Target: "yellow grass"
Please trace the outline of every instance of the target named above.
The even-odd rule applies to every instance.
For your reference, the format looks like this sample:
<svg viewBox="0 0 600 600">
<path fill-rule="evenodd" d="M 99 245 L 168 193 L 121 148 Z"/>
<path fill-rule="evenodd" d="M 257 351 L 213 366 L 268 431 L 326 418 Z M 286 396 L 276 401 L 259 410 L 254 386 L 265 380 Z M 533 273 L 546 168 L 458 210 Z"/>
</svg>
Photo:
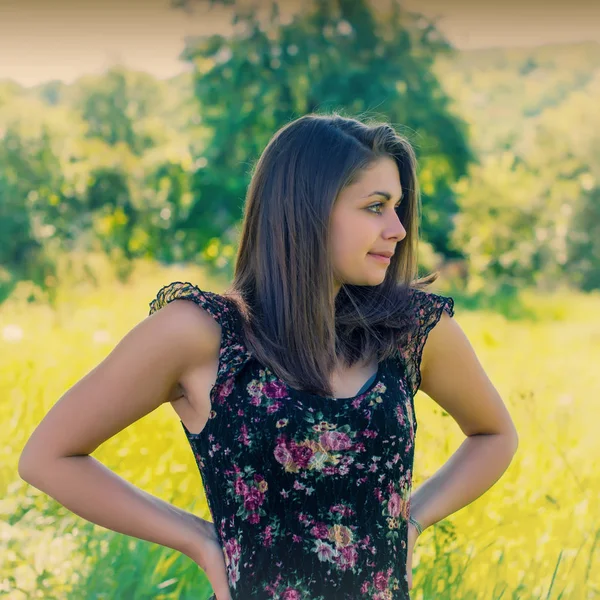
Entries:
<svg viewBox="0 0 600 600">
<path fill-rule="evenodd" d="M 525 321 L 508 321 L 498 314 L 464 311 L 457 301 L 456 317 L 469 337 L 483 365 L 505 401 L 520 433 L 520 447 L 506 474 L 490 491 L 466 508 L 424 532 L 415 551 L 413 598 L 492 599 L 498 598 L 591 599 L 600 597 L 600 468 L 600 296 L 577 296 L 566 292 L 549 298 L 523 293 L 523 300 L 538 317 Z M 174 280 L 191 281 L 211 291 L 221 291 L 226 283 L 207 281 L 200 269 L 163 269 L 147 264 L 138 269 L 132 282 L 124 287 L 111 280 L 96 289 L 66 285 L 59 291 L 57 309 L 25 301 L 21 289 L 1 307 L 0 318 L 0 418 L 3 430 L 0 445 L 0 596 L 13 600 L 28 598 L 208 598 L 210 590 L 201 571 L 189 559 L 170 550 L 91 526 L 19 479 L 16 462 L 28 436 L 59 397 L 108 354 L 120 338 L 148 313 L 148 303 L 162 285 Z M 197 468 L 178 419 L 170 407 L 165 405 L 100 447 L 94 456 L 134 484 L 170 502 L 209 518 Z M 455 422 L 422 392 L 415 400 L 419 425 L 415 463 L 415 487 L 435 472 L 464 439 Z"/>
</svg>

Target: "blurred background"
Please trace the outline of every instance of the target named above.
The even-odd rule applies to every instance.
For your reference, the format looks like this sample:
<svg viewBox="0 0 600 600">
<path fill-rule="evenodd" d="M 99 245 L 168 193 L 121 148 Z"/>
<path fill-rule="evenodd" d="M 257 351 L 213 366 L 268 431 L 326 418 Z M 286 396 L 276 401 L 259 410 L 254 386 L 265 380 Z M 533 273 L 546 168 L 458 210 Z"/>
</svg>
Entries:
<svg viewBox="0 0 600 600">
<path fill-rule="evenodd" d="M 456 298 L 456 316 L 512 415 L 520 435 L 519 450 L 503 479 L 480 499 L 424 532 L 415 550 L 413 599 L 600 599 L 600 479 L 592 461 L 599 456 L 600 385 L 591 368 L 600 359 L 600 4 L 578 0 L 568 3 L 507 0 L 501 3 L 376 0 L 147 0 L 143 1 L 0 0 L 0 417 L 4 431 L 0 464 L 0 598 L 208 599 L 210 587 L 194 562 L 168 549 L 109 532 L 80 519 L 18 478 L 16 460 L 29 435 L 61 394 L 102 360 L 125 333 L 148 314 L 148 304 L 162 285 L 180 279 L 219 292 L 232 278 L 240 221 L 251 168 L 277 128 L 310 111 L 386 120 L 410 140 L 417 152 L 422 199 L 420 275 L 440 271 L 434 290 Z M 93 455 L 135 485 L 209 519 L 201 478 L 174 411 L 164 406 L 103 445 Z M 414 486 L 431 476 L 463 440 L 457 425 L 431 399 L 419 392 Z"/>
</svg>

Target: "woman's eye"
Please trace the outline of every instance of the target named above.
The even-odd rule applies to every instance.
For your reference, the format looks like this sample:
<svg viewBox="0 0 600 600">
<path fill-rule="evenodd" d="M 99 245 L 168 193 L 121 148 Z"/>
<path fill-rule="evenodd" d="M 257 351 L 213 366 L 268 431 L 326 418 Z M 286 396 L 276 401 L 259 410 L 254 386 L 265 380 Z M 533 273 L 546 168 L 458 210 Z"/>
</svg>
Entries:
<svg viewBox="0 0 600 600">
<path fill-rule="evenodd" d="M 373 212 L 377 212 L 375 213 L 380 214 L 378 211 L 371 210 L 373 209 L 379 208 L 379 207 L 383 206 L 383 203 L 378 203 L 373 205 L 372 205 L 368 207 L 368 210 L 370 210 Z"/>
<path fill-rule="evenodd" d="M 367 209 L 376 214 L 380 214 L 382 213 L 378 210 L 370 210 L 373 209 L 380 209 L 378 208 L 384 206 L 384 203 L 377 203 L 367 207 Z M 402 207 L 399 203 L 395 208 L 395 211 L 397 211 Z"/>
</svg>

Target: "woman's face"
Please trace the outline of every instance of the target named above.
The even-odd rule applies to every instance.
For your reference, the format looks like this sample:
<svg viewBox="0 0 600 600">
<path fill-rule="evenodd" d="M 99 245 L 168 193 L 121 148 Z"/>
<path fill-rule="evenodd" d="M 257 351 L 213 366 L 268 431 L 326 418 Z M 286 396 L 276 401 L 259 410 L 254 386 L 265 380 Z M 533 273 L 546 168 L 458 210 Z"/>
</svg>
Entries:
<svg viewBox="0 0 600 600">
<path fill-rule="evenodd" d="M 331 226 L 335 287 L 336 295 L 342 284 L 359 285 L 379 285 L 383 281 L 390 262 L 374 257 L 375 253 L 394 253 L 397 245 L 407 234 L 396 212 L 399 206 L 402 191 L 398 169 L 395 160 L 387 156 L 381 158 L 362 173 L 360 179 L 341 191 L 333 207 Z M 389 199 L 377 191 L 389 194 Z"/>
</svg>

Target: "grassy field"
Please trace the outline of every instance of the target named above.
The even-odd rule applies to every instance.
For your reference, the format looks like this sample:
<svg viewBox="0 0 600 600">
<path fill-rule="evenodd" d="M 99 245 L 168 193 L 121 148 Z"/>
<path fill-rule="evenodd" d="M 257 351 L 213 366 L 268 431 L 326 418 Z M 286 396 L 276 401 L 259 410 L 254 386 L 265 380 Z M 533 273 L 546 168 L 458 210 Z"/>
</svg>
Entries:
<svg viewBox="0 0 600 600">
<path fill-rule="evenodd" d="M 523 293 L 521 300 L 531 315 L 528 319 L 508 319 L 498 312 L 464 311 L 457 296 L 456 316 L 507 405 L 520 433 L 520 448 L 504 477 L 483 497 L 423 533 L 415 551 L 413 599 L 545 599 L 585 600 L 600 598 L 600 434 L 600 297 L 574 296 L 566 293 L 549 297 Z M 27 301 L 28 290 L 20 290 L 3 305 L 0 314 L 0 417 L 3 429 L 0 444 L 0 597 L 15 600 L 30 598 L 201 600 L 210 596 L 210 588 L 200 569 L 188 558 L 168 549 L 111 532 L 82 520 L 24 482 L 17 475 L 18 456 L 32 430 L 63 393 L 105 357 L 124 334 L 147 315 L 149 302 L 163 284 L 176 280 L 191 281 L 214 292 L 224 289 L 223 283 L 207 281 L 200 269 L 162 269 L 149 265 L 138 270 L 130 285 L 109 282 L 96 289 L 66 285 L 59 292 L 56 309 Z M 205 518 L 209 517 L 198 471 L 178 420 L 170 406 L 164 406 L 101 446 L 94 456 L 127 480 L 147 491 Z M 463 436 L 455 422 L 422 392 L 416 398 L 418 425 L 414 487 L 433 474 L 461 443 Z"/>
</svg>

